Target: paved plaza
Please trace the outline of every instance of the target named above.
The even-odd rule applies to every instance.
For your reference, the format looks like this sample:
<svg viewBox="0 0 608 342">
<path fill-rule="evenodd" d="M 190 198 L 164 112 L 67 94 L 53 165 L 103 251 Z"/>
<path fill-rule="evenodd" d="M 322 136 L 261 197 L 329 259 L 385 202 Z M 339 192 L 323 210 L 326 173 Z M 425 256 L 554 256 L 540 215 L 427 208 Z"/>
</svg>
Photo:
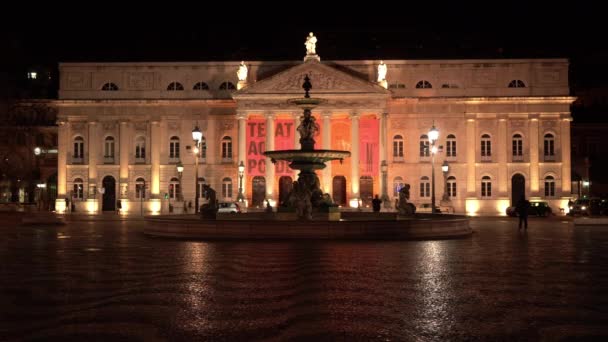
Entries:
<svg viewBox="0 0 608 342">
<path fill-rule="evenodd" d="M 149 341 L 180 340 L 218 341 L 283 340 L 335 340 L 432 341 L 461 340 L 589 340 L 608 336 L 608 226 L 574 226 L 570 219 L 555 217 L 547 219 L 531 218 L 528 232 L 518 232 L 515 218 L 475 218 L 470 222 L 475 232 L 472 237 L 458 240 L 349 242 L 343 241 L 214 241 L 210 242 L 152 238 L 143 235 L 144 221 L 118 220 L 75 221 L 63 226 L 0 227 L 0 341 L 41 340 L 130 340 Z"/>
</svg>

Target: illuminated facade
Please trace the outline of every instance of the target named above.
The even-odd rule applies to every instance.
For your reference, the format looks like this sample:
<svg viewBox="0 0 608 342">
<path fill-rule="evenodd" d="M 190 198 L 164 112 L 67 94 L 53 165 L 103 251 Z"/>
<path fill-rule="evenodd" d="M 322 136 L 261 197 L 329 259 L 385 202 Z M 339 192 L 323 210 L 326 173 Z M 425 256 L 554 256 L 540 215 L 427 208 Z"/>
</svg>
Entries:
<svg viewBox="0 0 608 342">
<path fill-rule="evenodd" d="M 411 201 L 418 206 L 431 202 L 431 162 L 427 134 L 433 125 L 440 131 L 437 145 L 442 147 L 435 157 L 436 198 L 438 204 L 451 207 L 457 212 L 503 214 L 506 207 L 521 196 L 549 201 L 554 209 L 562 208 L 570 195 L 570 104 L 575 99 L 568 95 L 568 61 L 563 59 L 471 60 L 411 60 L 321 61 L 309 57 L 305 62 L 245 62 L 246 68 L 239 62 L 160 63 L 65 63 L 60 65 L 60 92 L 58 101 L 59 145 L 58 199 L 72 195 L 78 211 L 114 210 L 118 199 L 124 212 L 182 211 L 182 203 L 194 202 L 196 187 L 208 182 L 221 200 L 237 200 L 239 185 L 238 164 L 245 164 L 243 192 L 250 207 L 263 206 L 265 198 L 279 204 L 297 175 L 283 163 L 273 164 L 262 155 L 262 151 L 300 148 L 296 129 L 301 112 L 286 100 L 303 96 L 303 76 L 308 74 L 313 85 L 312 96 L 328 100 L 313 111 L 320 128 L 315 148 L 351 151 L 351 157 L 342 163 L 335 161 L 318 173 L 322 188 L 344 207 L 367 206 L 378 193 L 392 209 L 399 188 L 405 183 L 411 184 Z M 198 171 L 199 179 L 195 180 L 192 131 L 196 125 L 204 133 Z M 185 166 L 181 178 L 175 166 L 180 162 Z M 441 171 L 444 160 L 450 168 L 446 175 Z M 185 202 L 178 201 L 180 188 Z"/>
</svg>

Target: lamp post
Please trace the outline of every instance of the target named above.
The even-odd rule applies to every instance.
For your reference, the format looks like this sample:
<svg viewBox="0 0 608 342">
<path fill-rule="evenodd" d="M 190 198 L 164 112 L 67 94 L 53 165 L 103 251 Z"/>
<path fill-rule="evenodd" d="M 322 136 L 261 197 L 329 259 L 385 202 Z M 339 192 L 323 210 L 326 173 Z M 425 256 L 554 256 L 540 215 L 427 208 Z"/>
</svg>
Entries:
<svg viewBox="0 0 608 342">
<path fill-rule="evenodd" d="M 242 203 L 243 201 L 244 203 L 243 184 L 243 179 L 245 167 L 243 161 L 241 160 L 238 166 L 239 185 L 238 192 L 237 201 Z"/>
<path fill-rule="evenodd" d="M 447 176 L 449 171 L 449 165 L 446 159 L 444 161 L 441 168 L 444 176 L 444 191 L 441 203 L 447 205 L 450 201 L 447 190 L 448 186 L 447 180 Z"/>
<path fill-rule="evenodd" d="M 184 169 L 184 167 L 180 160 L 176 166 L 178 174 L 179 180 L 179 187 L 177 193 L 177 195 L 178 201 L 182 201 L 183 203 L 182 181 L 182 176 Z"/>
<path fill-rule="evenodd" d="M 436 213 L 435 202 L 435 180 L 434 165 L 435 155 L 437 151 L 437 148 L 434 143 L 438 140 L 439 132 L 433 124 L 431 129 L 428 134 L 429 139 L 431 147 L 431 162 L 432 166 L 431 189 L 431 207 L 432 213 Z"/>
<path fill-rule="evenodd" d="M 198 175 L 198 161 L 200 149 L 200 143 L 202 139 L 202 133 L 197 124 L 192 132 L 192 137 L 194 141 L 195 145 L 193 151 L 195 158 L 195 183 L 194 181 L 195 187 L 195 214 L 197 214 L 199 210 L 199 198 Z"/>
<path fill-rule="evenodd" d="M 389 208 L 390 206 L 390 202 L 387 192 L 388 194 L 387 188 L 388 190 L 387 179 L 388 165 L 386 161 L 387 160 L 383 160 L 380 165 L 382 181 L 382 187 L 381 191 L 382 191 L 381 199 L 385 208 Z"/>
<path fill-rule="evenodd" d="M 37 186 L 39 194 L 38 195 L 38 208 L 39 212 L 41 209 L 41 205 L 45 204 L 44 203 L 44 189 L 46 188 L 46 184 L 44 183 L 38 183 Z"/>
</svg>

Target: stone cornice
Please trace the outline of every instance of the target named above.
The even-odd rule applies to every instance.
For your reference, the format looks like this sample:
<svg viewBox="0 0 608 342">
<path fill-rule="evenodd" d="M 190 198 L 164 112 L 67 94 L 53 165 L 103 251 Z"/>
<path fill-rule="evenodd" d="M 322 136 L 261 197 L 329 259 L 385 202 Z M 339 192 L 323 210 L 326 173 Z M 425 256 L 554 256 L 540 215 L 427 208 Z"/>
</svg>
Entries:
<svg viewBox="0 0 608 342">
<path fill-rule="evenodd" d="M 198 99 L 148 99 L 144 100 L 136 99 L 121 99 L 117 100 L 113 99 L 86 99 L 84 100 L 76 99 L 70 100 L 54 100 L 52 103 L 59 107 L 70 107 L 75 106 L 79 107 L 84 106 L 198 106 L 205 105 L 211 107 L 236 107 L 236 102 L 233 100 L 220 99 L 222 100 Z"/>
<path fill-rule="evenodd" d="M 504 96 L 496 97 L 406 97 L 392 98 L 391 102 L 396 103 L 432 103 L 434 102 L 443 103 L 447 102 L 452 103 L 475 104 L 571 104 L 578 98 L 573 96 L 520 96 L 506 97 Z"/>
</svg>

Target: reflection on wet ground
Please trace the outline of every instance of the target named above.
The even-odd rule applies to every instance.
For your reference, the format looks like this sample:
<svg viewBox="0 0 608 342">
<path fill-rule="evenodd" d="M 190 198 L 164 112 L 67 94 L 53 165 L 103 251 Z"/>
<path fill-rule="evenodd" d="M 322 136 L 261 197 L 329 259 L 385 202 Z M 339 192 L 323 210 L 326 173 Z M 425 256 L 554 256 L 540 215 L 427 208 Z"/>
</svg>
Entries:
<svg viewBox="0 0 608 342">
<path fill-rule="evenodd" d="M 471 223 L 476 233 L 470 238 L 461 240 L 345 242 L 332 241 L 210 242 L 156 239 L 143 236 L 141 222 L 80 222 L 61 227 L 33 227 L 1 228 L 0 249 L 0 340 L 40 339 L 81 340 L 262 340 L 512 340 L 608 337 L 608 227 L 577 227 L 557 219 L 532 221 L 528 233 L 518 233 L 513 219 L 476 219 Z"/>
</svg>

